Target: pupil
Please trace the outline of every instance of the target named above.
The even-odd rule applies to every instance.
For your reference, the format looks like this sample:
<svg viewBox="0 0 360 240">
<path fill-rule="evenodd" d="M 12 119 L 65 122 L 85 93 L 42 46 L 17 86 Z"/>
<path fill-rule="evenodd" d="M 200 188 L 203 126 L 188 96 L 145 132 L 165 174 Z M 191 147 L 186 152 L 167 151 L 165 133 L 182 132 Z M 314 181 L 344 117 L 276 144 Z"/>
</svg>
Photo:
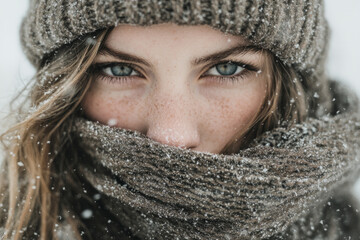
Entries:
<svg viewBox="0 0 360 240">
<path fill-rule="evenodd" d="M 217 71 L 221 74 L 224 75 L 232 75 L 236 72 L 237 68 L 237 65 L 236 65 L 232 63 L 227 63 L 223 64 L 220 64 L 216 66 Z"/>
<path fill-rule="evenodd" d="M 112 67 L 111 66 L 111 71 L 113 75 L 118 76 L 127 76 L 131 74 L 132 70 L 133 69 L 127 66 L 123 66 L 117 65 Z"/>
</svg>

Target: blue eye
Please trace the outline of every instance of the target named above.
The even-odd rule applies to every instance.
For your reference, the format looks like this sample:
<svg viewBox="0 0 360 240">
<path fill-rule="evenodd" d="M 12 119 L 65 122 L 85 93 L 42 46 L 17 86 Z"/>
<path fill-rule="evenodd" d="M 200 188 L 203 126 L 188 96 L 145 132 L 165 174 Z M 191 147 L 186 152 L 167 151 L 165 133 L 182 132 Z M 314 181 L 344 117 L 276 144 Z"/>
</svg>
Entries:
<svg viewBox="0 0 360 240">
<path fill-rule="evenodd" d="M 128 76 L 135 75 L 131 73 L 135 73 L 135 70 L 129 66 L 125 65 L 116 64 L 111 66 L 105 67 L 102 70 L 103 72 L 110 76 L 119 77 L 124 76 Z"/>
<path fill-rule="evenodd" d="M 240 66 L 237 64 L 230 62 L 226 62 L 228 63 L 223 63 L 215 65 L 215 66 L 210 69 L 209 68 L 208 74 L 210 75 L 225 76 L 229 76 L 237 74 L 244 70 L 245 68 Z"/>
</svg>

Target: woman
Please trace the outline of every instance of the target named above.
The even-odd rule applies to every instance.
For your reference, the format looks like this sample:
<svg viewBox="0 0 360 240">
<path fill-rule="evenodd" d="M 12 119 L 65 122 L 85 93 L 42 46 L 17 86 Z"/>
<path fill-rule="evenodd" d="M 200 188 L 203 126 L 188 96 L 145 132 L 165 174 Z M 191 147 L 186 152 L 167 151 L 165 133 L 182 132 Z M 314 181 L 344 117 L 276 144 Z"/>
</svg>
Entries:
<svg viewBox="0 0 360 240">
<path fill-rule="evenodd" d="M 21 106 L 19 122 L 2 137 L 7 153 L 1 176 L 0 232 L 5 239 L 265 239 L 356 239 L 359 235 L 358 209 L 348 190 L 358 174 L 359 125 L 357 99 L 338 84 L 327 80 L 324 70 L 328 30 L 323 14 L 323 1 L 277 1 L 265 2 L 239 1 L 100 1 L 33 1 L 21 28 L 23 49 L 37 70 L 29 96 Z"/>
</svg>

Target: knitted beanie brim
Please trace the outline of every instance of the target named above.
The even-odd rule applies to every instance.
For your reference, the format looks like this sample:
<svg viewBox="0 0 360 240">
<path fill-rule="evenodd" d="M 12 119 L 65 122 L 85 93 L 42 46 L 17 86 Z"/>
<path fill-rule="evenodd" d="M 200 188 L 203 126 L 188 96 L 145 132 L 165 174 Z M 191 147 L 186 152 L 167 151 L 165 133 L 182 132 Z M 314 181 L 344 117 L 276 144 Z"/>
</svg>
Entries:
<svg viewBox="0 0 360 240">
<path fill-rule="evenodd" d="M 260 47 L 271 51 L 286 64 L 295 66 L 299 71 L 315 72 L 323 71 L 322 61 L 326 47 L 328 27 L 324 17 L 322 0 L 295 0 L 291 1 L 283 0 L 268 1 L 246 0 L 217 0 L 213 1 L 203 0 L 199 1 L 175 0 L 166 1 L 156 0 L 151 1 L 139 0 L 126 1 L 112 0 L 89 0 L 85 1 L 67 0 L 60 1 L 56 0 L 32 0 L 27 15 L 22 22 L 21 33 L 21 41 L 25 52 L 32 64 L 38 66 L 44 57 L 63 45 L 70 43 L 80 37 L 99 29 L 103 29 L 121 24 L 129 24 L 145 26 L 155 24 L 172 22 L 181 25 L 208 25 L 225 33 L 243 36 L 252 43 Z"/>
</svg>

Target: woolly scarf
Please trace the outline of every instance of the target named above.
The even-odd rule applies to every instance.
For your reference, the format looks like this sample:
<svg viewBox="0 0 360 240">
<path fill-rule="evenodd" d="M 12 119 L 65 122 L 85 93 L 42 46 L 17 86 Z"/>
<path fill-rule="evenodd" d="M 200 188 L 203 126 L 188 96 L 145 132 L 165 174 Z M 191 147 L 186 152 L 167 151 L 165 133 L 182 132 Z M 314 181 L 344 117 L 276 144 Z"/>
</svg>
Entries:
<svg viewBox="0 0 360 240">
<path fill-rule="evenodd" d="M 76 119 L 74 127 L 75 135 L 80 146 L 90 157 L 81 163 L 79 169 L 89 183 L 103 195 L 106 207 L 117 216 L 119 222 L 135 236 L 144 239 L 259 239 L 283 236 L 296 236 L 306 224 L 307 228 L 302 234 L 312 235 L 316 226 L 321 226 L 326 233 L 328 226 L 323 223 L 323 206 L 330 205 L 329 199 L 355 179 L 359 171 L 360 118 L 358 113 L 345 113 L 334 117 L 326 116 L 320 119 L 308 119 L 306 122 L 288 127 L 284 125 L 269 132 L 254 141 L 250 147 L 233 155 L 211 154 L 164 145 L 152 140 L 139 132 L 107 126 L 80 118 Z M 297 222 L 302 222 L 303 226 L 288 231 Z"/>
</svg>

